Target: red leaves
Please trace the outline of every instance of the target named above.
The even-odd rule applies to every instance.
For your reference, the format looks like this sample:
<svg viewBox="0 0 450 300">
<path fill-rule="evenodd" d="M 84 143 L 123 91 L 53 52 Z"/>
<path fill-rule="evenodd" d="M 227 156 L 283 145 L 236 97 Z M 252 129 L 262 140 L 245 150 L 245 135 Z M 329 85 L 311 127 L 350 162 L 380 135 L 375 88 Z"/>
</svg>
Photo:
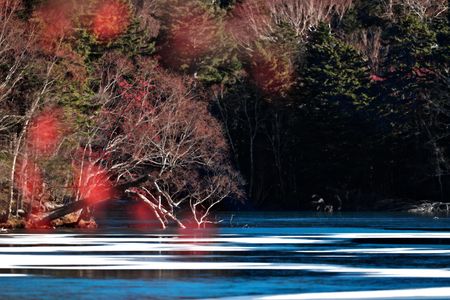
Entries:
<svg viewBox="0 0 450 300">
<path fill-rule="evenodd" d="M 103 41 L 108 41 L 113 39 L 125 32 L 130 23 L 131 13 L 129 5 L 123 1 L 117 0 L 107 0 L 101 2 L 94 13 L 95 16 L 92 25 L 92 31 L 98 40 Z"/>
<path fill-rule="evenodd" d="M 83 162 L 83 165 L 80 167 L 75 169 L 75 190 L 77 191 L 78 197 L 85 200 L 91 205 L 95 204 L 102 201 L 112 199 L 115 194 L 114 184 L 110 181 L 108 173 L 105 169 L 101 167 L 88 162 Z"/>
<path fill-rule="evenodd" d="M 151 110 L 152 108 L 149 103 L 148 98 L 151 94 L 157 87 L 150 82 L 143 80 L 138 80 L 132 84 L 128 83 L 126 80 L 122 79 L 118 82 L 119 91 L 123 100 L 130 106 L 129 109 L 138 108 Z"/>
</svg>

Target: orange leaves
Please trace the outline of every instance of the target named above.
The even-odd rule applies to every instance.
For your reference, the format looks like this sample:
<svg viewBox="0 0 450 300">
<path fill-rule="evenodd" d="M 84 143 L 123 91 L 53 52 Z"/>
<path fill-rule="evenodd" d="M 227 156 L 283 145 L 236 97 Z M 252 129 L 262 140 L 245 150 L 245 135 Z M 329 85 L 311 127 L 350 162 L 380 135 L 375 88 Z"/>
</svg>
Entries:
<svg viewBox="0 0 450 300">
<path fill-rule="evenodd" d="M 109 41 L 115 38 L 125 32 L 130 23 L 131 13 L 130 8 L 128 4 L 122 1 L 118 0 L 108 0 L 104 1 L 101 1 L 98 6 L 94 13 L 94 17 L 92 25 L 92 31 L 98 40 L 103 41 Z"/>
<path fill-rule="evenodd" d="M 115 193 L 114 185 L 109 178 L 108 172 L 103 168 L 97 165 L 93 164 L 89 162 L 83 162 L 83 166 L 75 168 L 75 189 L 79 198 L 83 199 L 92 205 L 105 200 L 111 199 L 114 197 Z"/>
</svg>

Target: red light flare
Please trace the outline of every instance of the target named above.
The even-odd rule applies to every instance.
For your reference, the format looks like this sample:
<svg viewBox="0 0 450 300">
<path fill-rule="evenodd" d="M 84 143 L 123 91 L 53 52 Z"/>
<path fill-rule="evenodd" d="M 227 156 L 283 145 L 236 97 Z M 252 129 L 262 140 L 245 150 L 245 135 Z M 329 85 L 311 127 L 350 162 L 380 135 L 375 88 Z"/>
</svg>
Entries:
<svg viewBox="0 0 450 300">
<path fill-rule="evenodd" d="M 125 1 L 115 0 L 105 0 L 100 2 L 97 8 L 94 13 L 94 18 L 92 24 L 92 31 L 98 40 L 102 41 L 107 42 L 117 37 L 126 31 L 130 23 L 131 17 L 131 9 L 129 5 Z"/>
<path fill-rule="evenodd" d="M 79 198 L 84 200 L 91 205 L 107 200 L 113 199 L 116 194 L 113 184 L 109 178 L 108 173 L 105 169 L 92 163 L 84 161 L 81 167 L 75 169 L 75 177 L 74 187 L 76 194 Z"/>
<path fill-rule="evenodd" d="M 70 36 L 73 32 L 72 14 L 75 8 L 72 1 L 60 0 L 50 0 L 40 7 L 34 12 L 34 18 L 40 26 L 39 36 L 38 37 L 39 43 L 43 50 L 51 51 L 56 48 L 59 42 L 63 37 Z"/>
<path fill-rule="evenodd" d="M 382 77 L 375 74 L 371 74 L 373 75 L 370 75 L 370 81 L 374 82 L 378 82 L 383 81 L 386 79 Z"/>
<path fill-rule="evenodd" d="M 160 230 L 161 226 L 160 222 L 156 216 L 154 210 L 146 204 L 138 200 L 138 202 L 130 204 L 127 208 L 127 213 L 130 218 L 136 222 L 130 227 L 140 229 L 145 229 Z"/>
<path fill-rule="evenodd" d="M 267 1 L 250 0 L 236 5 L 226 22 L 226 29 L 236 41 L 239 45 L 248 47 L 256 40 L 268 34 L 273 26 L 273 22 L 270 16 L 270 13 L 267 8 Z"/>
<path fill-rule="evenodd" d="M 53 109 L 51 110 L 43 111 L 38 115 L 31 121 L 31 125 L 28 134 L 28 146 L 35 154 L 43 156 L 47 156 L 52 154 L 56 149 L 62 137 L 64 129 L 61 122 L 60 118 L 63 113 L 63 111 L 59 109 Z"/>
<path fill-rule="evenodd" d="M 16 167 L 15 176 L 16 181 L 15 182 L 16 186 L 20 191 L 25 201 L 24 202 L 32 208 L 32 212 L 38 211 L 41 209 L 38 207 L 33 207 L 34 202 L 40 198 L 42 194 L 44 189 L 42 176 L 40 170 L 38 166 L 34 161 L 23 159 L 17 163 Z"/>
<path fill-rule="evenodd" d="M 36 222 L 41 218 L 42 214 L 43 213 L 38 213 L 34 215 L 33 214 L 33 218 L 27 219 L 25 227 L 27 231 L 31 231 L 35 233 L 40 233 L 44 234 L 47 233 L 51 233 L 55 228 L 56 227 L 51 224 L 51 222 Z"/>
<path fill-rule="evenodd" d="M 190 241 L 186 243 L 192 244 L 198 246 L 206 246 L 213 243 L 207 240 L 217 235 L 217 229 L 216 224 L 212 223 L 203 223 L 199 225 L 192 214 L 187 214 L 181 221 L 186 228 L 178 228 L 177 232 L 180 238 L 187 239 Z M 184 251 L 177 254 L 192 255 L 206 255 L 210 252 L 206 251 Z M 203 212 L 196 212 L 197 216 L 201 216 Z"/>
<path fill-rule="evenodd" d="M 217 23 L 203 9 L 197 8 L 193 8 L 192 10 L 186 9 L 189 14 L 176 16 L 172 21 L 172 24 L 167 35 L 168 37 L 165 43 L 161 48 L 159 52 L 163 64 L 174 69 L 178 69 L 185 66 L 189 66 L 193 64 L 195 60 L 205 55 L 210 51 L 212 51 L 217 43 L 218 31 L 219 29 Z"/>
</svg>

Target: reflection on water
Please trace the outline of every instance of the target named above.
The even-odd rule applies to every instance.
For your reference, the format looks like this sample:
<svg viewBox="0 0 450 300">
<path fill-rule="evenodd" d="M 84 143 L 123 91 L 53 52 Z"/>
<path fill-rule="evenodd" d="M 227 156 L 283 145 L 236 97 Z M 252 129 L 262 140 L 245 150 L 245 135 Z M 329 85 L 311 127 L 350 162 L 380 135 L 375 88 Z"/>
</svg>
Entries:
<svg viewBox="0 0 450 300">
<path fill-rule="evenodd" d="M 316 215 L 268 213 L 264 214 L 223 214 L 221 225 L 214 230 L 190 231 L 188 235 L 167 231 L 151 231 L 122 229 L 133 221 L 115 218 L 104 225 L 104 230 L 95 232 L 60 232 L 55 234 L 15 233 L 0 235 L 0 299 L 17 298 L 41 299 L 70 298 L 120 299 L 225 298 L 246 299 L 250 298 L 273 299 L 425 299 L 450 298 L 450 219 L 421 218 L 402 215 L 342 215 L 330 217 Z"/>
</svg>

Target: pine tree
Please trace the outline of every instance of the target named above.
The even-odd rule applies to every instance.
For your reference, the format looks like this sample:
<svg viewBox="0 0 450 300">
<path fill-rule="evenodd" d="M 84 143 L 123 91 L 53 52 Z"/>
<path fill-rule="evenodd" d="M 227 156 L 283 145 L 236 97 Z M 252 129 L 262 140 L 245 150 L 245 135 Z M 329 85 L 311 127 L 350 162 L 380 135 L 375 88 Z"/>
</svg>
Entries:
<svg viewBox="0 0 450 300">
<path fill-rule="evenodd" d="M 367 91 L 369 80 L 368 68 L 362 58 L 354 48 L 335 37 L 327 25 L 322 24 L 311 34 L 306 51 L 306 62 L 302 72 L 303 76 L 302 82 L 305 93 L 305 99 L 315 99 L 313 105 L 315 110 L 325 110 L 333 107 L 335 108 L 342 107 L 355 108 L 366 105 L 370 100 Z"/>
<path fill-rule="evenodd" d="M 365 111 L 371 101 L 368 91 L 369 79 L 369 71 L 365 61 L 355 49 L 335 36 L 327 25 L 321 24 L 311 34 L 305 52 L 304 65 L 299 67 L 300 79 L 297 98 L 299 108 L 294 133 L 297 139 L 298 169 L 305 185 L 310 186 L 314 183 L 320 185 L 315 187 L 318 192 L 326 187 L 343 188 L 356 184 L 355 181 L 362 179 L 366 172 L 368 163 L 364 150 L 368 148 L 367 144 L 368 132 Z"/>
<path fill-rule="evenodd" d="M 408 178 L 410 186 L 419 186 L 431 176 L 438 178 L 439 188 L 428 192 L 427 197 L 434 197 L 439 189 L 442 196 L 443 184 L 440 177 L 449 169 L 445 157 L 448 152 L 448 128 L 450 124 L 447 120 L 450 109 L 449 95 L 448 56 L 448 43 L 445 37 L 449 23 L 445 22 L 440 29 L 433 28 L 431 24 L 414 16 L 407 16 L 389 27 L 385 33 L 385 45 L 389 50 L 383 64 L 383 79 L 375 87 L 378 94 L 376 107 L 381 121 L 385 124 L 384 139 L 385 148 L 390 150 L 390 159 L 396 167 L 397 177 Z"/>
</svg>

